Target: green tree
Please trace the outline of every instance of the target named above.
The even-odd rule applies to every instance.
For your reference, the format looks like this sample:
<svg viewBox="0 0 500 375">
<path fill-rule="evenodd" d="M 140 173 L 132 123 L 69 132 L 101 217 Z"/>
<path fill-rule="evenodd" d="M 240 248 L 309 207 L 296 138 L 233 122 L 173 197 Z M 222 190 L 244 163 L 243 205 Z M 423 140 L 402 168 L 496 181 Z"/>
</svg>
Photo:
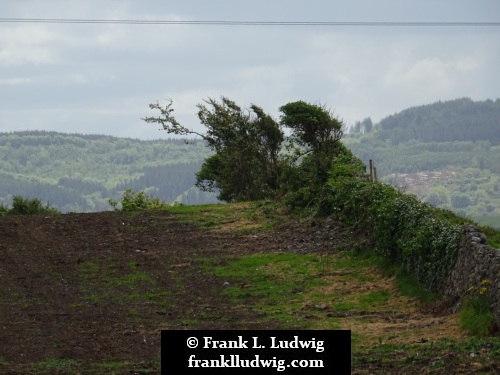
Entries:
<svg viewBox="0 0 500 375">
<path fill-rule="evenodd" d="M 279 153 L 284 138 L 284 134 L 279 124 L 259 107 L 252 104 L 249 109 L 243 109 L 226 97 L 221 97 L 220 102 L 210 98 L 197 106 L 200 122 L 208 129 L 204 134 L 189 129 L 178 123 L 173 114 L 172 100 L 168 101 L 165 107 L 155 104 L 150 104 L 150 108 L 161 111 L 158 117 L 149 117 L 142 119 L 149 123 L 160 123 L 168 133 L 180 135 L 196 134 L 204 139 L 215 154 L 206 159 L 201 169 L 197 174 L 197 186 L 204 191 L 218 191 L 218 199 L 229 202 L 261 199 L 267 197 L 278 188 L 281 164 Z"/>
<path fill-rule="evenodd" d="M 373 123 L 370 117 L 368 117 L 363 120 L 361 124 L 361 128 L 363 133 L 368 133 L 372 131 L 373 129 Z"/>
<path fill-rule="evenodd" d="M 311 104 L 301 101 L 287 103 L 279 109 L 282 113 L 281 120 L 281 124 L 291 129 L 291 141 L 301 147 L 298 155 L 304 157 L 302 165 L 307 167 L 311 173 L 312 183 L 316 185 L 323 185 L 327 180 L 335 155 L 338 150 L 340 140 L 343 134 L 343 123 L 334 116 L 332 112 L 323 106 Z"/>
<path fill-rule="evenodd" d="M 371 132 L 373 129 L 373 123 L 370 117 L 363 119 L 363 121 L 356 121 L 353 127 L 351 127 L 351 132 L 354 133 L 359 133 L 363 134 Z"/>
</svg>

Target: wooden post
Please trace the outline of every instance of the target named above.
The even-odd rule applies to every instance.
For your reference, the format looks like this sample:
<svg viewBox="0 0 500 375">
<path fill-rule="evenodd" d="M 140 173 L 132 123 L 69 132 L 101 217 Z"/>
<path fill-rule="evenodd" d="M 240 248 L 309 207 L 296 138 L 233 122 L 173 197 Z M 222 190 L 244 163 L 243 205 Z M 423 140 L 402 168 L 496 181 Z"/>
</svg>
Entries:
<svg viewBox="0 0 500 375">
<path fill-rule="evenodd" d="M 369 160 L 370 176 L 370 181 L 373 182 L 373 163 L 371 159 Z"/>
<path fill-rule="evenodd" d="M 378 181 L 377 176 L 377 169 L 378 168 L 374 167 L 374 182 L 377 182 Z"/>
</svg>

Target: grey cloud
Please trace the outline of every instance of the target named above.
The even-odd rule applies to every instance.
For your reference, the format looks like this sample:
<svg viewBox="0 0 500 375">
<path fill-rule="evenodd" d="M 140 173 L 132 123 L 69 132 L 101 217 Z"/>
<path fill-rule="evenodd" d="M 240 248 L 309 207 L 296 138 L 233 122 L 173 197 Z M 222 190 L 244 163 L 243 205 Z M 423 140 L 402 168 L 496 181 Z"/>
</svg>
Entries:
<svg viewBox="0 0 500 375">
<path fill-rule="evenodd" d="M 172 97 L 179 120 L 194 128 L 199 126 L 196 116 L 196 104 L 208 96 L 226 95 L 245 105 L 256 103 L 276 116 L 278 106 L 297 99 L 323 103 L 332 107 L 338 115 L 349 123 L 370 116 L 375 120 L 410 106 L 465 96 L 481 99 L 498 97 L 499 80 L 496 66 L 500 55 L 499 28 L 457 28 L 281 27 L 155 25 L 118 25 L 16 24 L 0 23 L 0 95 L 4 98 L 0 104 L 0 131 L 21 130 L 31 128 L 86 133 L 99 133 L 146 138 L 166 136 L 139 120 L 147 115 L 149 102 Z M 140 1 L 76 1 L 48 0 L 42 3 L 32 0 L 0 4 L 3 17 L 30 17 L 107 19 L 259 20 L 332 21 L 368 20 L 372 21 L 409 20 L 490 20 L 500 13 L 497 1 L 483 1 L 481 7 L 464 0 L 426 1 L 388 1 L 374 2 L 369 0 L 344 2 L 320 0 L 308 4 L 294 0 L 238 2 L 230 0 L 168 2 L 156 0 Z"/>
</svg>

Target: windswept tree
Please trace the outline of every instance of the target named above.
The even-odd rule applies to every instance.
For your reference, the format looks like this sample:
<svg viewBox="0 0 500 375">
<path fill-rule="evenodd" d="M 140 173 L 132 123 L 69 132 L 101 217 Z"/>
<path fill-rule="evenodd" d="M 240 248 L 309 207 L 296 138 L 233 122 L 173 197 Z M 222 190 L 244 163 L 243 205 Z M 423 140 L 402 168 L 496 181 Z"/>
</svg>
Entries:
<svg viewBox="0 0 500 375">
<path fill-rule="evenodd" d="M 342 121 L 338 120 L 331 111 L 322 106 L 312 104 L 301 101 L 287 103 L 279 109 L 282 113 L 281 120 L 281 124 L 291 129 L 291 140 L 300 147 L 299 155 L 303 157 L 302 167 L 309 169 L 309 177 L 314 179 L 313 183 L 317 185 L 321 185 L 326 182 L 336 153 L 339 148 L 340 140 L 343 135 L 343 125 Z"/>
<path fill-rule="evenodd" d="M 159 123 L 169 134 L 186 135 L 197 135 L 203 138 L 214 152 L 212 156 L 206 159 L 201 169 L 197 174 L 197 186 L 206 191 L 217 191 L 219 199 L 227 202 L 264 199 L 277 189 L 280 173 L 281 164 L 279 158 L 279 153 L 284 137 L 280 124 L 256 105 L 251 105 L 249 109 L 243 109 L 226 97 L 221 97 L 220 102 L 210 98 L 197 106 L 200 121 L 208 130 L 203 134 L 189 129 L 178 123 L 173 114 L 172 100 L 163 107 L 158 103 L 150 104 L 150 108 L 160 111 L 160 115 L 156 117 L 149 117 L 142 119 L 149 123 Z"/>
<path fill-rule="evenodd" d="M 210 98 L 197 105 L 199 121 L 206 127 L 206 132 L 202 133 L 191 130 L 178 123 L 173 114 L 172 101 L 168 101 L 166 105 L 150 104 L 150 108 L 160 112 L 158 116 L 143 118 L 146 122 L 160 124 L 169 134 L 184 135 L 199 135 L 215 153 L 206 159 L 200 170 L 196 175 L 198 187 L 205 191 L 218 191 L 218 199 L 228 202 L 265 199 L 279 192 L 284 195 L 298 193 L 297 205 L 306 204 L 314 199 L 327 180 L 336 156 L 346 152 L 339 141 L 343 134 L 343 124 L 326 107 L 311 104 L 301 101 L 289 103 L 280 108 L 282 115 L 279 123 L 255 104 L 244 110 L 227 97 L 221 97 L 220 101 Z M 286 127 L 292 130 L 288 141 L 295 153 L 291 155 L 280 154 L 285 139 L 282 127 Z"/>
</svg>

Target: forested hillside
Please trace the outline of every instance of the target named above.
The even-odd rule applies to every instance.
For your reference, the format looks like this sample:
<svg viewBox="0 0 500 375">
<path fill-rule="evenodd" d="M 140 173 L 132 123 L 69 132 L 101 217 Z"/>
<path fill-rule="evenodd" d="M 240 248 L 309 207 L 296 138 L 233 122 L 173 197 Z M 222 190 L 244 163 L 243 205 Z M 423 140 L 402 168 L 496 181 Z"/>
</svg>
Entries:
<svg viewBox="0 0 500 375">
<path fill-rule="evenodd" d="M 398 144 L 414 140 L 426 142 L 482 141 L 487 139 L 493 145 L 500 145 L 500 98 L 494 102 L 490 100 L 475 102 L 467 98 L 455 100 L 410 108 L 385 118 L 375 126 L 376 132 L 374 137 L 384 141 L 388 141 L 392 144 Z"/>
<path fill-rule="evenodd" d="M 39 198 L 64 212 L 73 211 L 81 212 L 109 210 L 108 198 L 118 199 L 125 189 L 145 190 L 147 194 L 171 202 L 177 199 L 187 204 L 194 204 L 215 202 L 215 197 L 194 188 L 195 176 L 205 159 L 212 154 L 204 142 L 175 139 L 145 141 L 98 135 L 65 134 L 52 132 L 36 131 L 30 132 L 0 133 L 0 204 L 10 205 L 13 195 Z M 374 160 L 379 179 L 402 187 L 434 205 L 451 209 L 458 213 L 494 227 L 500 228 L 500 99 L 475 102 L 469 99 L 457 99 L 408 109 L 388 117 L 373 126 L 370 119 L 365 119 L 343 138 L 343 143 L 367 164 L 370 159 Z"/>
<path fill-rule="evenodd" d="M 10 205 L 13 195 L 21 195 L 25 197 L 37 197 L 64 212 L 72 211 L 79 212 L 107 210 L 111 208 L 107 202 L 109 198 L 117 199 L 123 190 L 130 188 L 144 190 L 150 195 L 169 202 L 182 198 L 183 202 L 193 204 L 215 202 L 215 197 L 193 188 L 195 181 L 195 174 L 209 153 L 203 142 L 190 141 L 175 139 L 145 141 L 97 135 L 64 134 L 53 132 L 35 131 L 30 132 L 0 133 L 0 204 Z"/>
<path fill-rule="evenodd" d="M 352 151 L 366 163 L 372 158 L 377 168 L 378 177 L 382 180 L 404 188 L 425 200 L 440 207 L 448 208 L 462 215 L 470 217 L 484 224 L 500 227 L 500 99 L 475 102 L 469 99 L 457 99 L 408 109 L 388 117 L 375 124 L 372 131 L 362 134 L 358 131 L 345 137 L 344 142 Z"/>
</svg>

